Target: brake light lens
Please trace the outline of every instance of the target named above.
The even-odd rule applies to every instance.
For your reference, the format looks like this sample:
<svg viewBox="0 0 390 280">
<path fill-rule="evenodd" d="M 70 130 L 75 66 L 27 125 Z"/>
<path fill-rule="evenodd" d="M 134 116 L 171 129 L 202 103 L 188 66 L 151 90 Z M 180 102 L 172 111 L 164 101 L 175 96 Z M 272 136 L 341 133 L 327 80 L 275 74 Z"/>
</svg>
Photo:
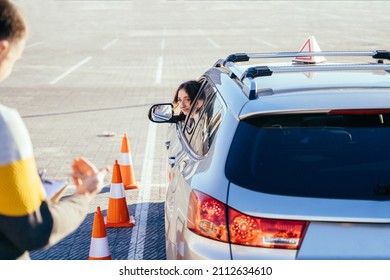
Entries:
<svg viewBox="0 0 390 280">
<path fill-rule="evenodd" d="M 302 242 L 308 223 L 305 221 L 299 221 L 275 219 L 269 219 L 249 216 L 227 206 L 223 203 L 201 192 L 193 190 L 190 195 L 187 225 L 190 230 L 199 235 L 219 241 L 248 246 L 272 248 L 294 249 L 298 249 Z"/>
<path fill-rule="evenodd" d="M 225 242 L 227 242 L 228 238 L 226 226 L 226 216 L 225 205 L 221 202 L 215 199 L 200 192 L 196 191 L 192 191 L 190 195 L 188 214 L 187 225 L 189 229 L 198 234 L 209 238 Z"/>
<path fill-rule="evenodd" d="M 229 208 L 230 239 L 231 243 L 252 246 L 272 248 L 294 249 L 298 249 L 302 242 L 307 225 L 307 222 L 303 221 L 299 221 L 275 219 L 269 219 L 250 216 L 239 212 L 231 208 Z"/>
</svg>

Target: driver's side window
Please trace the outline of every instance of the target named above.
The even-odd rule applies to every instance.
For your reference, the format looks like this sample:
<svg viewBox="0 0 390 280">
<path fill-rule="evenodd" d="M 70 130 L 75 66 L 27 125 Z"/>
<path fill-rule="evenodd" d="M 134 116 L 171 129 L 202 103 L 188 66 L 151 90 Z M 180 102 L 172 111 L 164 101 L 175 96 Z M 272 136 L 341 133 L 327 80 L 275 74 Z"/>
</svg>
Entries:
<svg viewBox="0 0 390 280">
<path fill-rule="evenodd" d="M 192 148 L 197 154 L 202 156 L 207 154 L 213 142 L 215 136 L 218 130 L 220 124 L 222 120 L 223 111 L 223 107 L 221 101 L 217 98 L 217 94 L 214 94 L 211 100 L 207 104 L 204 111 L 195 127 L 193 135 L 191 139 L 190 144 Z"/>
<path fill-rule="evenodd" d="M 194 130 L 198 122 L 200 117 L 203 113 L 205 109 L 207 103 L 209 99 L 215 92 L 214 88 L 205 80 L 201 88 L 193 102 L 192 105 L 190 112 L 185 120 L 183 129 L 185 137 L 187 140 L 189 142 L 194 132 Z"/>
<path fill-rule="evenodd" d="M 193 150 L 199 155 L 204 155 L 208 152 L 215 134 L 218 128 L 222 112 L 222 105 L 217 96 L 217 91 L 215 87 L 213 87 L 211 83 L 206 83 L 201 91 L 199 92 L 191 110 L 190 116 L 187 118 L 186 125 L 184 132 L 186 138 Z"/>
</svg>

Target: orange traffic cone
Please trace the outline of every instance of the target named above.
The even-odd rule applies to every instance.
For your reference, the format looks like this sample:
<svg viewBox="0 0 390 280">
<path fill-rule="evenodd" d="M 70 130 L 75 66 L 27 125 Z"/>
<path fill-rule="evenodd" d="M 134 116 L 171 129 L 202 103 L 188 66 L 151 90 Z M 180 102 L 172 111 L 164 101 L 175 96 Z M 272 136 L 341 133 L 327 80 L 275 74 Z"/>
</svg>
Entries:
<svg viewBox="0 0 390 280">
<path fill-rule="evenodd" d="M 133 216 L 129 217 L 129 213 L 126 200 L 124 187 L 122 181 L 120 169 L 118 162 L 116 159 L 113 167 L 111 184 L 110 191 L 110 196 L 108 206 L 107 216 L 105 221 L 106 227 L 116 227 L 114 228 L 123 227 L 131 227 L 135 225 Z"/>
<path fill-rule="evenodd" d="M 122 139 L 121 152 L 121 156 L 119 160 L 120 170 L 123 182 L 124 188 L 127 189 L 135 189 L 139 187 L 136 183 L 135 177 L 132 164 L 132 159 L 130 151 L 130 148 L 126 132 Z"/>
<path fill-rule="evenodd" d="M 92 235 L 88 260 L 111 260 L 111 254 L 109 249 L 108 240 L 106 235 L 106 231 L 104 223 L 104 219 L 99 206 L 98 206 L 94 216 Z"/>
</svg>

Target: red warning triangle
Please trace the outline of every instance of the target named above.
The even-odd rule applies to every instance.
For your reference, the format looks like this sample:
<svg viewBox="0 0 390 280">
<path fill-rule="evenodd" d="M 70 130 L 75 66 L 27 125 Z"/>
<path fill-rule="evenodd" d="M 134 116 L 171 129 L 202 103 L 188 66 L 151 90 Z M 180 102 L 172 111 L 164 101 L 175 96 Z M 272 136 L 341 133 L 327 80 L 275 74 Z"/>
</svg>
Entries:
<svg viewBox="0 0 390 280">
<path fill-rule="evenodd" d="M 299 52 L 310 52 L 312 51 L 310 38 L 309 37 L 301 48 Z M 299 57 L 300 60 L 310 61 L 313 58 L 311 57 Z"/>
<path fill-rule="evenodd" d="M 310 36 L 305 42 L 301 48 L 299 52 L 321 52 L 321 51 L 317 42 L 314 36 Z M 312 56 L 308 57 L 294 57 L 296 58 L 292 60 L 295 62 L 312 63 L 318 63 L 322 62 L 326 60 L 325 57 L 321 56 L 316 56 L 310 57 Z"/>
<path fill-rule="evenodd" d="M 311 41 L 309 37 L 301 48 L 299 52 L 311 52 Z"/>
</svg>

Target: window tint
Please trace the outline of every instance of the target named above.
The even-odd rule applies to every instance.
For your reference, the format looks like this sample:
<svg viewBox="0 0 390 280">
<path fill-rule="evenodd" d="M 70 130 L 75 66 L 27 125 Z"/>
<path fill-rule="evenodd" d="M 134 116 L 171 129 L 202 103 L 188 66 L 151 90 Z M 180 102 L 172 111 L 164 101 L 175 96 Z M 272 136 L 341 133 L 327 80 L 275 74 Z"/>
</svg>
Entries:
<svg viewBox="0 0 390 280">
<path fill-rule="evenodd" d="M 216 91 L 212 85 L 205 80 L 200 91 L 197 95 L 191 107 L 189 114 L 186 119 L 186 122 L 184 128 L 184 135 L 189 142 L 193 134 L 195 127 L 201 116 L 205 110 L 208 102 L 213 98 Z"/>
<path fill-rule="evenodd" d="M 191 139 L 190 144 L 195 152 L 200 155 L 205 155 L 209 150 L 213 141 L 220 124 L 222 117 L 222 105 L 220 101 L 216 97 L 216 95 L 214 95 L 213 99 L 210 100 L 205 107 L 205 109 L 196 125 L 193 135 Z"/>
<path fill-rule="evenodd" d="M 199 155 L 205 155 L 208 151 L 213 141 L 221 121 L 222 109 L 222 104 L 216 97 L 216 89 L 209 83 L 207 82 L 195 100 L 190 113 L 190 117 L 187 118 L 184 134 L 192 149 Z"/>
<path fill-rule="evenodd" d="M 280 195 L 330 198 L 377 200 L 390 200 L 390 124 L 386 121 L 390 119 L 390 115 L 386 114 L 372 115 L 354 115 L 296 114 L 259 117 L 241 121 L 233 141 L 226 165 L 226 175 L 230 180 L 239 185 L 257 191 Z"/>
</svg>

